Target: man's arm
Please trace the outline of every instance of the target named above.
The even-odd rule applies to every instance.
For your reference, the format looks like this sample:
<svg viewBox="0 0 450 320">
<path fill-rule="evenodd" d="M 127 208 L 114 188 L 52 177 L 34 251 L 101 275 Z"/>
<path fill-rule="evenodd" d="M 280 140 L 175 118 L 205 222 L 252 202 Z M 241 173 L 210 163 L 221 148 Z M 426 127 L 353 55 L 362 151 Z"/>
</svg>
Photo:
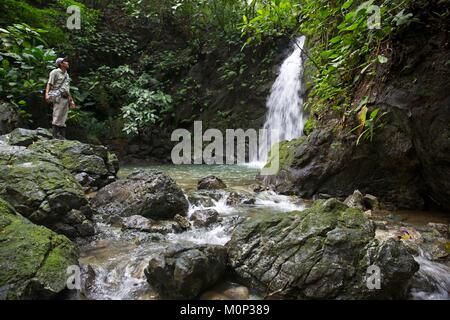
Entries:
<svg viewBox="0 0 450 320">
<path fill-rule="evenodd" d="M 45 90 L 45 100 L 48 102 L 50 102 L 50 98 L 48 94 L 51 89 L 51 88 L 54 84 L 55 78 L 55 74 L 53 70 L 52 73 L 51 71 L 49 77 Z"/>
<path fill-rule="evenodd" d="M 50 98 L 48 94 L 50 89 L 51 89 L 51 84 L 49 83 L 47 83 L 45 90 L 45 100 L 48 102 L 50 102 Z"/>
</svg>

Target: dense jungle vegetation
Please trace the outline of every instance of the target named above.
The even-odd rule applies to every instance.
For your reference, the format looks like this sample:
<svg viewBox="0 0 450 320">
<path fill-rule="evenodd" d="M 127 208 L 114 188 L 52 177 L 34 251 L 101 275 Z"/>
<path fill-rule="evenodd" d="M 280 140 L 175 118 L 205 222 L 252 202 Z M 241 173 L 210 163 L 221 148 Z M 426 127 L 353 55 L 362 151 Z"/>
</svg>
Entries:
<svg viewBox="0 0 450 320">
<path fill-rule="evenodd" d="M 390 41 L 408 25 L 443 21 L 448 15 L 448 10 L 432 10 L 446 5 L 447 1 L 376 0 L 364 1 L 342 0 L 332 1 L 320 0 L 274 1 L 260 0 L 247 1 L 225 0 L 181 0 L 80 1 L 65 0 L 43 1 L 26 1 L 6 0 L 1 3 L 0 99 L 16 106 L 30 126 L 42 125 L 42 109 L 38 108 L 47 76 L 56 56 L 68 56 L 72 64 L 73 90 L 79 109 L 71 111 L 69 123 L 80 130 L 74 134 L 79 138 L 96 142 L 118 139 L 128 139 L 132 136 L 146 134 L 160 128 L 189 126 L 193 120 L 210 111 L 209 120 L 220 128 L 230 123 L 247 127 L 239 115 L 244 113 L 250 103 L 247 93 L 264 89 L 273 78 L 272 70 L 281 43 L 286 43 L 300 34 L 306 35 L 310 44 L 307 51 L 309 88 L 306 109 L 316 115 L 307 123 L 306 132 L 310 131 L 323 114 L 331 111 L 339 113 L 345 123 L 350 118 L 350 133 L 370 139 L 384 114 L 376 108 L 369 112 L 366 105 L 374 78 L 390 61 Z M 69 30 L 65 24 L 70 15 L 65 11 L 71 4 L 81 7 L 81 30 Z M 221 94 L 234 98 L 221 103 L 215 98 Z M 361 83 L 365 83 L 365 92 L 354 92 Z M 384 24 L 375 18 L 378 12 Z M 202 66 L 203 70 L 196 70 L 195 66 Z M 208 78 L 204 76 L 204 71 L 210 73 Z"/>
</svg>

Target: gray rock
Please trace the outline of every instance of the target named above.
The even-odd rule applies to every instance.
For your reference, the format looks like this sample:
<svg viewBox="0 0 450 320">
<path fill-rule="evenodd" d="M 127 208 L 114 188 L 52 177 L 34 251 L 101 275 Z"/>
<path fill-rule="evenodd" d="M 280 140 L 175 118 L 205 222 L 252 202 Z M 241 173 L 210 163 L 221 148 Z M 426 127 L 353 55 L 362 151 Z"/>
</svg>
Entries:
<svg viewBox="0 0 450 320">
<path fill-rule="evenodd" d="M 22 128 L 17 128 L 8 134 L 2 137 L 2 140 L 8 144 L 14 146 L 22 146 L 27 147 L 34 143 L 38 141 L 47 141 L 52 139 L 52 134 L 48 130 L 43 128 L 39 128 L 35 130 L 26 129 Z"/>
<path fill-rule="evenodd" d="M 158 171 L 151 171 L 149 172 L 136 172 L 131 174 L 125 179 L 117 181 L 107 186 L 100 190 L 92 201 L 93 206 L 100 214 L 107 215 L 118 215 L 124 217 L 135 215 L 139 215 L 156 220 L 173 219 L 176 214 L 186 215 L 189 205 L 182 191 L 175 182 L 175 181 L 165 174 Z"/>
<path fill-rule="evenodd" d="M 197 189 L 200 190 L 205 190 L 203 189 L 210 190 L 215 190 L 224 189 L 228 187 L 226 185 L 220 178 L 210 175 L 198 181 Z"/>
<path fill-rule="evenodd" d="M 354 193 L 345 199 L 344 204 L 352 208 L 357 208 L 361 210 L 365 210 L 363 202 L 364 197 L 360 191 L 359 190 L 355 190 Z"/>
<path fill-rule="evenodd" d="M 207 209 L 203 210 L 198 210 L 194 212 L 191 216 L 191 220 L 192 220 L 194 226 L 199 227 L 206 227 L 210 225 L 219 221 L 219 214 L 216 210 L 212 209 Z"/>
<path fill-rule="evenodd" d="M 178 246 L 168 249 L 161 255 L 150 260 L 148 266 L 145 270 L 145 274 L 150 285 L 157 290 L 162 298 L 175 299 L 193 299 L 197 297 L 206 289 L 217 283 L 224 273 L 226 268 L 226 249 L 222 246 L 205 245 L 192 247 Z"/>
<path fill-rule="evenodd" d="M 128 229 L 132 229 L 144 232 L 151 232 L 154 221 L 138 215 L 134 215 L 132 216 L 123 218 L 121 222 L 123 228 Z M 117 216 L 113 216 L 115 217 L 120 219 L 121 218 Z"/>
<path fill-rule="evenodd" d="M 399 241 L 389 240 L 381 243 L 375 239 L 375 226 L 359 209 L 351 208 L 334 199 L 330 199 L 326 201 L 319 200 L 310 208 L 301 212 L 293 212 L 277 215 L 262 213 L 249 218 L 234 230 L 231 241 L 227 244 L 230 264 L 239 277 L 250 284 L 267 292 L 287 298 L 302 299 L 381 299 L 406 298 L 411 278 L 418 269 L 418 265 L 406 247 Z M 382 269 L 381 290 L 368 290 L 366 274 L 370 265 L 377 265 Z"/>
<path fill-rule="evenodd" d="M 49 141 L 40 141 L 33 144 L 28 148 L 39 153 L 46 153 L 60 159 L 62 165 L 73 174 L 78 182 L 84 187 L 85 191 L 95 191 L 115 181 L 118 170 L 118 161 L 116 156 L 108 151 L 105 146 L 85 144 L 78 141 L 64 140 L 51 140 Z"/>
<path fill-rule="evenodd" d="M 91 210 L 83 190 L 69 171 L 61 164 L 60 160 L 48 154 L 36 152 L 27 148 L 7 145 L 0 145 L 0 196 L 10 203 L 18 212 L 34 223 L 46 226 L 51 229 L 64 234 L 71 238 L 81 235 L 79 231 L 86 235 L 87 231 L 93 229 L 86 227 L 90 224 L 84 221 L 90 219 Z"/>
<path fill-rule="evenodd" d="M 252 197 L 248 197 L 245 195 L 241 193 L 235 192 L 231 192 L 228 196 L 226 203 L 226 204 L 230 206 L 234 206 L 242 204 L 246 204 L 249 205 L 254 204 L 256 200 Z"/>
</svg>

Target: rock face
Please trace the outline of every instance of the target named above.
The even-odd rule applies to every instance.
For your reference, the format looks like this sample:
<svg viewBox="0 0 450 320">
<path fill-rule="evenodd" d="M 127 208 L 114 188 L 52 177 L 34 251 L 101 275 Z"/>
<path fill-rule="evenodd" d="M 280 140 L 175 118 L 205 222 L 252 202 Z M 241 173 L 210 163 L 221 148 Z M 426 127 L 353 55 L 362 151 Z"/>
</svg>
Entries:
<svg viewBox="0 0 450 320">
<path fill-rule="evenodd" d="M 62 165 L 73 174 L 79 183 L 84 187 L 86 191 L 95 191 L 116 180 L 116 175 L 119 169 L 119 165 L 117 157 L 108 151 L 106 147 L 85 144 L 78 141 L 62 140 L 39 141 L 30 146 L 30 149 L 40 153 L 47 153 L 52 155 L 60 160 Z"/>
<path fill-rule="evenodd" d="M 0 196 L 10 203 L 18 212 L 34 223 L 46 226 L 55 231 L 66 235 L 71 238 L 93 234 L 94 229 L 88 218 L 93 214 L 82 188 L 69 171 L 64 168 L 58 159 L 48 154 L 35 152 L 27 148 L 0 144 Z"/>
<path fill-rule="evenodd" d="M 406 297 L 410 280 L 418 269 L 418 265 L 401 242 L 391 240 L 380 243 L 375 238 L 375 226 L 360 210 L 348 207 L 334 198 L 326 201 L 319 200 L 311 208 L 304 211 L 273 215 L 263 214 L 250 218 L 235 229 L 231 241 L 227 244 L 230 263 L 235 272 L 244 280 L 270 293 L 276 293 L 287 298 L 304 299 L 389 299 Z M 371 265 L 377 265 L 381 270 L 381 290 L 368 290 L 366 274 Z"/>
<path fill-rule="evenodd" d="M 213 190 L 224 189 L 228 186 L 219 178 L 211 175 L 202 179 L 198 182 L 197 189 L 200 190 Z"/>
<path fill-rule="evenodd" d="M 148 266 L 145 270 L 145 274 L 150 285 L 157 290 L 162 298 L 175 299 L 191 299 L 195 298 L 203 291 L 217 282 L 221 277 L 225 271 L 226 265 L 226 250 L 223 246 L 203 245 L 204 246 L 186 247 L 176 247 L 167 251 L 161 256 L 151 259 Z"/>
<path fill-rule="evenodd" d="M 94 207 L 101 213 L 105 215 L 110 215 L 114 214 L 125 217 L 135 215 L 139 215 L 153 219 L 172 219 L 177 214 L 186 215 L 189 205 L 182 191 L 172 179 L 164 173 L 157 171 L 151 171 L 149 172 L 136 172 L 129 175 L 126 179 L 117 181 L 107 186 L 99 191 L 93 201 Z"/>
<path fill-rule="evenodd" d="M 65 289 L 68 276 L 66 273 L 69 266 L 78 265 L 78 252 L 75 245 L 64 236 L 59 235 L 44 227 L 34 225 L 16 213 L 7 203 L 0 199 L 0 300 L 9 299 L 50 299 Z"/>
<path fill-rule="evenodd" d="M 323 120 L 320 127 L 307 137 L 288 143 L 292 148 L 281 160 L 283 166 L 278 175 L 265 180 L 277 190 L 284 193 L 297 193 L 301 196 L 308 197 L 324 193 L 339 197 L 345 197 L 351 194 L 357 189 L 364 193 L 369 193 L 379 198 L 382 203 L 389 203 L 392 207 L 407 208 L 420 208 L 429 202 L 433 202 L 445 209 L 450 210 L 450 119 L 450 86 L 448 66 L 445 62 L 449 60 L 450 52 L 446 29 L 418 25 L 403 33 L 401 38 L 392 44 L 393 55 L 390 59 L 391 63 L 385 74 L 380 76 L 371 94 L 365 91 L 368 86 L 358 89 L 357 96 L 369 96 L 368 107 L 370 112 L 376 107 L 388 113 L 383 119 L 384 127 L 376 129 L 372 142 L 364 141 L 356 146 L 357 136 L 347 133 L 358 124 L 353 124 L 341 132 L 333 130 L 341 125 L 337 118 Z"/>
</svg>

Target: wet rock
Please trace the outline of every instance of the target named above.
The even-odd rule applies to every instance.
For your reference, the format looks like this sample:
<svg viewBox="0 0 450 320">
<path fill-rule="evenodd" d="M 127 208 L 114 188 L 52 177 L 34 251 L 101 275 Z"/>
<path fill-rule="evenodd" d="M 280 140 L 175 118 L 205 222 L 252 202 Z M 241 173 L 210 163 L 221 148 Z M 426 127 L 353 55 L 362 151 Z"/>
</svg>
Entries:
<svg viewBox="0 0 450 320">
<path fill-rule="evenodd" d="M 95 191 L 115 181 L 118 168 L 119 170 L 117 157 L 112 153 L 111 154 L 105 146 L 85 144 L 78 141 L 63 140 L 38 141 L 28 148 L 39 153 L 45 153 L 53 156 L 60 160 L 62 165 L 75 176 L 76 180 L 85 188 L 85 191 Z"/>
<path fill-rule="evenodd" d="M 88 230 L 92 230 L 85 221 L 91 217 L 86 216 L 90 211 L 88 201 L 81 186 L 77 182 L 70 172 L 66 170 L 58 159 L 48 154 L 36 152 L 27 148 L 7 145 L 0 145 L 0 196 L 10 203 L 18 212 L 33 222 L 47 227 L 70 237 L 85 235 Z M 78 210 L 75 214 L 73 210 Z"/>
<path fill-rule="evenodd" d="M 249 186 L 250 190 L 251 190 L 256 193 L 259 193 L 264 191 L 268 191 L 269 189 L 268 187 L 260 183 L 255 183 L 257 184 L 253 184 Z"/>
<path fill-rule="evenodd" d="M 443 238 L 448 239 L 449 235 L 449 226 L 445 224 L 439 223 L 428 223 L 428 227 L 433 230 L 436 230 Z"/>
<path fill-rule="evenodd" d="M 152 230 L 152 226 L 154 223 L 154 221 L 138 215 L 134 215 L 132 216 L 123 218 L 122 221 L 122 227 L 125 229 L 132 229 L 144 232 L 151 232 Z"/>
<path fill-rule="evenodd" d="M 198 181 L 197 189 L 200 190 L 205 190 L 203 189 L 210 190 L 214 190 L 223 189 L 227 188 L 226 184 L 219 178 L 212 175 L 210 175 Z"/>
<path fill-rule="evenodd" d="M 228 195 L 227 199 L 226 204 L 230 206 L 236 206 L 241 204 L 245 204 L 250 205 L 255 203 L 255 198 L 249 197 L 241 193 L 236 192 L 232 192 Z"/>
<path fill-rule="evenodd" d="M 178 214 L 176 216 L 175 214 L 174 220 L 179 226 L 183 231 L 185 231 L 191 228 L 191 225 L 188 219 Z"/>
<path fill-rule="evenodd" d="M 138 172 L 131 173 L 126 179 L 117 181 L 105 187 L 98 192 L 92 202 L 95 209 L 100 213 L 104 215 L 118 215 L 124 217 L 135 215 L 140 215 L 154 220 L 173 219 L 176 214 L 186 215 L 189 205 L 182 191 L 172 178 L 163 173 L 158 171 Z"/>
<path fill-rule="evenodd" d="M 200 293 L 217 282 L 224 274 L 226 266 L 226 250 L 223 246 L 204 245 L 191 247 L 176 246 L 167 250 L 160 255 L 151 259 L 145 272 L 148 281 L 152 287 L 156 289 L 162 298 L 175 299 L 193 299 L 199 296 Z"/>
<path fill-rule="evenodd" d="M 193 194 L 188 196 L 189 203 L 195 206 L 210 207 L 214 206 L 214 203 L 211 197 L 204 195 L 197 194 Z"/>
<path fill-rule="evenodd" d="M 59 235 L 44 227 L 35 225 L 16 213 L 6 202 L 0 199 L 0 300 L 9 299 L 51 299 L 66 289 L 67 271 L 68 266 L 78 265 L 78 252 L 76 246 L 64 236 Z"/>
<path fill-rule="evenodd" d="M 232 287 L 224 291 L 223 290 L 223 294 L 233 300 L 245 300 L 249 299 L 249 291 L 247 287 L 243 286 L 238 286 L 236 287 Z"/>
<path fill-rule="evenodd" d="M 191 216 L 191 220 L 192 220 L 194 226 L 199 227 L 207 227 L 212 224 L 218 222 L 219 218 L 219 214 L 216 210 L 212 209 L 206 209 L 204 210 L 198 210 L 194 212 Z"/>
<path fill-rule="evenodd" d="M 123 218 L 117 215 L 112 215 L 105 217 L 106 222 L 110 224 L 111 226 L 116 227 L 122 227 L 123 225 Z"/>
<path fill-rule="evenodd" d="M 22 146 L 27 147 L 35 142 L 42 141 L 47 141 L 53 138 L 51 132 L 43 128 L 39 128 L 35 130 L 26 129 L 22 128 L 17 128 L 8 134 L 1 137 L 0 138 L 2 140 L 7 144 L 14 146 Z"/>
<path fill-rule="evenodd" d="M 312 207 L 301 212 L 293 212 L 275 215 L 262 213 L 249 218 L 234 230 L 231 241 L 227 244 L 230 264 L 236 273 L 245 281 L 270 293 L 276 293 L 283 297 L 299 299 L 381 299 L 406 298 L 411 278 L 418 269 L 418 265 L 406 247 L 399 241 L 391 239 L 381 242 L 375 239 L 375 226 L 360 210 L 349 207 L 334 199 L 316 201 Z M 370 265 L 377 265 L 383 270 L 380 290 L 368 290 L 366 274 Z"/>
</svg>

